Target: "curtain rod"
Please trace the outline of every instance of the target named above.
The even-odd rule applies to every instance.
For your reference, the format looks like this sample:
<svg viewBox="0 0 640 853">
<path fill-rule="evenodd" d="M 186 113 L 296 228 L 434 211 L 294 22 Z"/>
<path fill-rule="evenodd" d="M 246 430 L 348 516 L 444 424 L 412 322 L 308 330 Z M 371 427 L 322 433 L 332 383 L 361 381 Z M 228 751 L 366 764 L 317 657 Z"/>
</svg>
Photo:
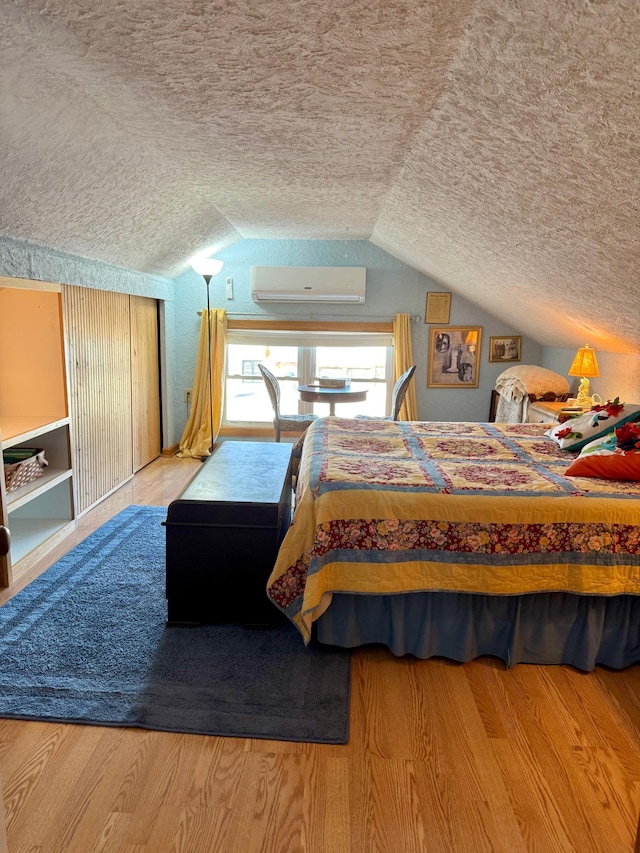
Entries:
<svg viewBox="0 0 640 853">
<path fill-rule="evenodd" d="M 232 315 L 228 313 L 228 319 L 233 320 L 242 318 L 246 318 L 258 320 L 279 321 L 284 321 L 289 322 L 301 320 L 302 318 L 289 315 L 285 317 L 272 315 L 258 315 L 251 313 L 237 313 Z M 345 322 L 365 322 L 375 321 L 392 322 L 394 318 L 387 315 L 369 315 L 366 320 L 358 320 L 354 318 L 345 319 L 344 315 L 326 315 L 323 319 L 332 318 L 337 318 Z M 421 315 L 410 315 L 411 322 L 421 322 L 423 318 Z M 313 322 L 321 322 L 323 321 L 312 317 Z M 197 316 L 202 317 L 202 311 L 198 311 Z"/>
</svg>

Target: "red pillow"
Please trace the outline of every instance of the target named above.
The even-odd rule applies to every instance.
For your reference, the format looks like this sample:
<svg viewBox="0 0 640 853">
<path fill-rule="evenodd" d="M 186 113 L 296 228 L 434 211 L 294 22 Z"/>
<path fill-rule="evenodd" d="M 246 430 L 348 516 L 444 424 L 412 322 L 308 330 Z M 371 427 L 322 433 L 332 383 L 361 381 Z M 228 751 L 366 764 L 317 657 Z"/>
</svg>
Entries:
<svg viewBox="0 0 640 853">
<path fill-rule="evenodd" d="M 566 471 L 566 476 L 598 478 L 611 480 L 640 481 L 640 449 L 623 450 L 617 445 L 615 433 L 610 433 L 587 444 L 573 461 Z"/>
</svg>

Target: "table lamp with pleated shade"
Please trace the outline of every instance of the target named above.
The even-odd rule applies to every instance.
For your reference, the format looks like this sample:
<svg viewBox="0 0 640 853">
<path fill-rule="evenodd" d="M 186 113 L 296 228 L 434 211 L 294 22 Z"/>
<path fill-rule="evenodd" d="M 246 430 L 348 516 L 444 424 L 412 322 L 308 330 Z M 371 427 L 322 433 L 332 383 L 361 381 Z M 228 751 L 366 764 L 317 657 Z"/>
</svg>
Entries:
<svg viewBox="0 0 640 853">
<path fill-rule="evenodd" d="M 568 376 L 577 376 L 581 377 L 578 394 L 576 400 L 577 404 L 587 408 L 591 406 L 592 402 L 590 394 L 589 379 L 600 375 L 595 351 L 585 344 L 585 346 L 579 349 L 574 359 L 568 372 Z"/>
</svg>

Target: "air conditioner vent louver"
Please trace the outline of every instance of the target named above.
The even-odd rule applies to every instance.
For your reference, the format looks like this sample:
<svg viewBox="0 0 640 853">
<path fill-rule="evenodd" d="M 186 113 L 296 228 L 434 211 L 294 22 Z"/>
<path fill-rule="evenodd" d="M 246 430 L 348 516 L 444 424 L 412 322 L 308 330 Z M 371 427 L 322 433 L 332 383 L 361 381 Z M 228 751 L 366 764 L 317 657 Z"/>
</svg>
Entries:
<svg viewBox="0 0 640 853">
<path fill-rule="evenodd" d="M 251 291 L 253 301 L 259 304 L 271 302 L 312 302 L 361 304 L 365 303 L 366 277 L 366 267 L 297 267 L 251 266 Z"/>
</svg>

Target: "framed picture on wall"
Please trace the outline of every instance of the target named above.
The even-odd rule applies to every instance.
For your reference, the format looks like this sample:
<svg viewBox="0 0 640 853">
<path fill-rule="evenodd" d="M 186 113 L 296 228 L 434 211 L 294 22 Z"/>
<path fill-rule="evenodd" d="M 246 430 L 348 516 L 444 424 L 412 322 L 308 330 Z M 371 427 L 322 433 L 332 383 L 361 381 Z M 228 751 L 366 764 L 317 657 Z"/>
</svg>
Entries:
<svg viewBox="0 0 640 853">
<path fill-rule="evenodd" d="M 425 316 L 425 324 L 435 323 L 443 325 L 449 323 L 450 318 L 451 292 L 427 292 Z"/>
<path fill-rule="evenodd" d="M 489 362 L 516 362 L 521 360 L 521 336 L 490 336 Z"/>
<path fill-rule="evenodd" d="M 481 349 L 482 328 L 469 326 L 433 326 L 430 331 L 427 379 L 427 387 L 440 388 L 477 388 L 479 380 L 479 360 Z"/>
</svg>

